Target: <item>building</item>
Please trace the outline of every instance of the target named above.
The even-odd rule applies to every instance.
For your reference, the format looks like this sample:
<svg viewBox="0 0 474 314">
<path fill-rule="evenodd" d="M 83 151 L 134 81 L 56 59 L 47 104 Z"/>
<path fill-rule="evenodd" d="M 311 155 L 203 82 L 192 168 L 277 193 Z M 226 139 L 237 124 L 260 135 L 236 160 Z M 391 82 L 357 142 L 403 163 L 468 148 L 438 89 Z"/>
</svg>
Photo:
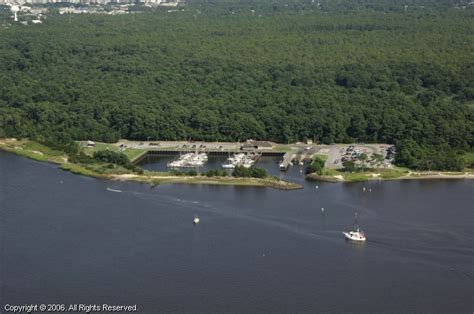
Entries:
<svg viewBox="0 0 474 314">
<path fill-rule="evenodd" d="M 262 150 L 271 150 L 274 148 L 275 144 L 275 143 L 267 141 L 262 141 L 248 140 L 241 146 L 241 150 L 247 151 Z"/>
</svg>

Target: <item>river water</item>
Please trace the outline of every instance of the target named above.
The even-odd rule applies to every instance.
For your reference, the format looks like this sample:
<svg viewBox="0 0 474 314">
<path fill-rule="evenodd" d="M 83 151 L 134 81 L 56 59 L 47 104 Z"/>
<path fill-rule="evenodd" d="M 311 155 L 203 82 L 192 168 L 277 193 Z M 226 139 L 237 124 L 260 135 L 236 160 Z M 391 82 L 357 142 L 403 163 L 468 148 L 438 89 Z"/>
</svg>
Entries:
<svg viewBox="0 0 474 314">
<path fill-rule="evenodd" d="M 187 312 L 254 313 L 375 312 L 472 313 L 474 244 L 473 181 L 401 181 L 342 184 L 306 183 L 301 179 L 298 166 L 281 175 L 305 184 L 304 190 L 284 191 L 262 188 L 195 185 L 162 185 L 152 188 L 147 184 L 104 181 L 63 172 L 54 165 L 37 162 L 0 152 L 0 313 L 5 313 L 4 304 L 44 303 L 137 305 L 140 313 Z M 363 245 L 346 242 L 341 232 L 352 228 L 357 223 L 366 233 L 368 241 Z M 202 222 L 193 227 L 192 220 L 196 213 Z"/>
</svg>

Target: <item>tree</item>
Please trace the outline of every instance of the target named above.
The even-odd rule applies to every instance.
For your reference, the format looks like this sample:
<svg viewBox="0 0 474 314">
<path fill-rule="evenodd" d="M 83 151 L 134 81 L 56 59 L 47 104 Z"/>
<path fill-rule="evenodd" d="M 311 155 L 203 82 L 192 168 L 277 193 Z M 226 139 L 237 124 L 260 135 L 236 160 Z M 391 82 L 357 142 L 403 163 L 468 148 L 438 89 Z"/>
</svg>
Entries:
<svg viewBox="0 0 474 314">
<path fill-rule="evenodd" d="M 364 169 L 365 169 L 365 161 L 367 161 L 368 157 L 369 156 L 365 153 L 362 153 L 358 155 L 357 159 L 360 161 L 361 161 L 361 168 Z"/>
<path fill-rule="evenodd" d="M 319 157 L 314 157 L 311 162 L 309 166 L 306 169 L 306 174 L 315 173 L 319 174 L 317 175 L 322 175 L 322 171 L 324 167 L 325 161 Z"/>
<path fill-rule="evenodd" d="M 232 176 L 237 177 L 252 177 L 252 169 L 243 167 L 244 166 L 236 166 L 233 171 L 232 174 Z"/>
<path fill-rule="evenodd" d="M 252 167 L 252 177 L 259 178 L 263 178 L 267 177 L 267 171 L 264 169 L 260 168 Z"/>
<path fill-rule="evenodd" d="M 267 173 L 265 169 L 257 168 L 253 166 L 249 168 L 246 168 L 242 166 L 236 166 L 232 172 L 232 176 L 237 177 L 248 177 L 263 178 L 267 177 Z"/>
<path fill-rule="evenodd" d="M 374 153 L 372 156 L 372 157 L 376 164 L 377 172 L 378 170 L 380 165 L 383 163 L 384 159 L 383 155 L 382 155 L 378 153 Z"/>
<path fill-rule="evenodd" d="M 107 163 L 115 164 L 126 167 L 133 166 L 128 158 L 125 154 L 119 152 L 115 152 L 111 150 L 101 150 L 94 152 L 93 157 L 95 160 Z"/>
<path fill-rule="evenodd" d="M 344 171 L 351 172 L 353 172 L 355 169 L 355 163 L 353 161 L 347 160 L 348 161 L 344 161 L 342 164 L 344 168 Z"/>
</svg>

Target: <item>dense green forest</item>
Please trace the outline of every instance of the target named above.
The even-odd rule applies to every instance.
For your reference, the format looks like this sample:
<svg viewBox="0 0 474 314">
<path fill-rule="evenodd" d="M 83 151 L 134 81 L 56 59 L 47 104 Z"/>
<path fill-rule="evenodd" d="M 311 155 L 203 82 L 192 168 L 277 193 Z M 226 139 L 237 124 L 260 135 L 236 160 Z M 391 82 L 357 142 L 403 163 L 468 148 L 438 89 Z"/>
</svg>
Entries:
<svg viewBox="0 0 474 314">
<path fill-rule="evenodd" d="M 42 25 L 12 25 L 0 28 L 0 137 L 28 137 L 43 140 L 93 140 L 111 142 L 120 139 L 176 139 L 227 140 L 264 139 L 287 143 L 310 138 L 322 143 L 345 142 L 384 142 L 397 144 L 400 152 L 397 163 L 414 168 L 458 169 L 464 166 L 458 157 L 460 152 L 472 149 L 474 137 L 474 6 L 464 6 L 463 1 L 379 0 L 284 1 L 280 0 L 209 0 L 189 2 L 176 12 L 160 9 L 136 8 L 144 13 L 114 16 L 98 15 L 49 15 Z M 453 160 L 449 167 L 439 160 Z"/>
</svg>

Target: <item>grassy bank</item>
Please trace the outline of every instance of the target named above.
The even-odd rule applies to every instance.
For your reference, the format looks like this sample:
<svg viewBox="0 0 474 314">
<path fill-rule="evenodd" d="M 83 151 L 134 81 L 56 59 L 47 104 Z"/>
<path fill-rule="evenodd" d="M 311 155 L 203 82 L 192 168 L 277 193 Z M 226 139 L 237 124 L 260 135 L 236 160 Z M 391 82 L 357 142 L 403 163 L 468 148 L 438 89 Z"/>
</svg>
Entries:
<svg viewBox="0 0 474 314">
<path fill-rule="evenodd" d="M 13 153 L 17 155 L 29 158 L 35 160 L 45 162 L 49 162 L 61 164 L 62 163 L 67 162 L 67 155 L 63 152 L 52 149 L 44 145 L 32 141 L 26 140 L 5 139 L 0 141 L 0 149 L 9 152 Z"/>
<path fill-rule="evenodd" d="M 176 176 L 168 172 L 164 172 L 144 171 L 143 174 L 138 174 L 126 168 L 112 164 L 106 163 L 77 164 L 68 161 L 67 156 L 64 152 L 54 150 L 46 146 L 30 140 L 0 139 L 0 149 L 22 156 L 39 161 L 46 162 L 51 162 L 59 165 L 60 169 L 76 174 L 81 175 L 104 179 L 143 182 L 153 184 L 173 183 L 190 184 L 205 184 L 220 185 L 249 186 L 268 187 L 287 190 L 303 188 L 300 185 L 270 177 L 265 179 L 253 178 L 218 177 L 196 176 Z M 94 151 L 107 148 L 118 152 L 118 148 L 112 144 L 103 144 L 106 146 L 99 146 L 89 149 L 87 155 L 92 155 Z M 135 149 L 132 155 L 138 151 L 139 155 L 143 150 Z"/>
<path fill-rule="evenodd" d="M 262 187 L 270 187 L 278 189 L 287 190 L 301 189 L 303 186 L 293 183 L 271 178 L 262 179 L 254 178 L 217 177 L 195 176 L 174 176 L 167 173 L 163 173 L 156 175 L 152 173 L 148 173 L 147 175 L 115 175 L 109 176 L 110 179 L 122 181 L 133 181 L 149 183 L 155 185 L 171 183 L 176 184 L 205 184 L 216 185 L 239 186 Z"/>
<path fill-rule="evenodd" d="M 362 171 L 347 172 L 342 170 L 330 169 L 324 169 L 321 175 L 314 173 L 307 175 L 305 179 L 312 181 L 337 182 L 361 182 L 375 180 L 395 180 L 418 179 L 474 179 L 474 173 L 472 169 L 467 169 L 463 172 L 418 172 L 412 171 L 406 168 L 395 167 L 390 169 L 366 169 Z"/>
<path fill-rule="evenodd" d="M 117 144 L 111 143 L 106 143 L 96 142 L 94 147 L 84 147 L 83 150 L 85 154 L 92 156 L 96 151 L 105 150 L 109 150 L 117 152 L 121 151 L 120 150 Z M 126 148 L 122 151 L 131 161 L 132 161 L 146 151 L 146 149 Z M 83 146 L 84 142 L 77 142 Z"/>
</svg>

